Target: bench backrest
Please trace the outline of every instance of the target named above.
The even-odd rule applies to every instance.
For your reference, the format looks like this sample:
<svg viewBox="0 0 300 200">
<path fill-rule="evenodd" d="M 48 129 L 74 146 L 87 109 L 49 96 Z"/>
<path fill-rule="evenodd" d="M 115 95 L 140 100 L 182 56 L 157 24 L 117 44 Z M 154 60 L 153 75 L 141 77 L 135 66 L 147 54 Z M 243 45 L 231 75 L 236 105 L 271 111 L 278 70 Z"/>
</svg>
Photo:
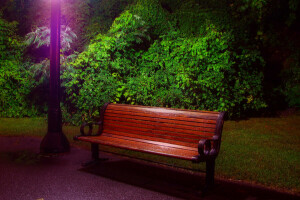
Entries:
<svg viewBox="0 0 300 200">
<path fill-rule="evenodd" d="M 103 126 L 100 131 L 101 133 L 111 134 L 160 142 L 167 142 L 169 143 L 192 147 L 197 147 L 200 139 L 212 138 L 215 134 L 221 137 L 224 113 L 207 111 L 186 110 L 180 109 L 175 109 L 156 107 L 139 106 L 135 105 L 115 104 L 107 104 L 103 107 L 102 114 Z"/>
</svg>

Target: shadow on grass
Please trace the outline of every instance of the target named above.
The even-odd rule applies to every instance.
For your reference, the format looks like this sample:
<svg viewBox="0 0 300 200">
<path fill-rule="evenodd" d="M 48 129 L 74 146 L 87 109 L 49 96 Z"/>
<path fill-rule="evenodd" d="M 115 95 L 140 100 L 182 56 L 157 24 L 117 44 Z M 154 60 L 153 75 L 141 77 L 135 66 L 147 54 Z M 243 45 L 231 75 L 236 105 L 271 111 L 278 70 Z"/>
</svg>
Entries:
<svg viewBox="0 0 300 200">
<path fill-rule="evenodd" d="M 239 183 L 223 180 L 216 180 L 215 188 L 211 190 L 204 196 L 202 195 L 201 190 L 204 186 L 205 178 L 205 173 L 195 173 L 155 164 L 129 159 L 131 160 L 124 159 L 126 160 L 110 161 L 106 161 L 87 167 L 80 168 L 80 171 L 92 174 L 128 184 L 154 191 L 185 199 L 212 199 L 216 200 L 221 199 L 245 199 L 249 200 L 284 199 L 300 199 L 300 196 L 290 194 L 268 189 L 261 187 L 243 183 Z"/>
</svg>

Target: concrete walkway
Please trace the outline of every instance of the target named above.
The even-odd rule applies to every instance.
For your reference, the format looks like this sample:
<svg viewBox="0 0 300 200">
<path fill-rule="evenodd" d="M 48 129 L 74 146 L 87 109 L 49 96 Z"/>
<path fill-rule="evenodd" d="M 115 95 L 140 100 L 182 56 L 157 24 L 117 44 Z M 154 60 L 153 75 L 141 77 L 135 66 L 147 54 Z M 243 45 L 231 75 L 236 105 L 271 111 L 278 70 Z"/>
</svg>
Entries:
<svg viewBox="0 0 300 200">
<path fill-rule="evenodd" d="M 204 182 L 204 173 L 194 173 L 146 162 L 103 153 L 101 155 L 110 159 L 98 165 L 82 168 L 81 163 L 89 160 L 91 156 L 90 152 L 86 150 L 73 147 L 70 153 L 58 156 L 46 157 L 38 155 L 41 138 L 21 137 L 0 137 L 0 200 L 63 200 L 110 199 L 128 199 L 132 200 L 137 199 L 202 199 L 245 199 L 249 200 L 270 199 L 300 199 L 300 197 L 288 194 L 266 189 L 251 185 L 219 180 L 216 181 L 216 188 L 204 197 L 198 191 Z"/>
</svg>

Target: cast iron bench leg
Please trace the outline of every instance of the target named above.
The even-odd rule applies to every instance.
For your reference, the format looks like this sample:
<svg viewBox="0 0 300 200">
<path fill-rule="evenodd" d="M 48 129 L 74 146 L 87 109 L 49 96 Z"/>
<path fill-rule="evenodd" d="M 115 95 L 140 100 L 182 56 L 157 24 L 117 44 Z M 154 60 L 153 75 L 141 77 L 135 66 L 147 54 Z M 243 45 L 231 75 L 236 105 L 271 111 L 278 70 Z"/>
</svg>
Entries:
<svg viewBox="0 0 300 200">
<path fill-rule="evenodd" d="M 212 188 L 214 185 L 214 179 L 215 163 L 215 159 L 211 159 L 211 160 L 206 161 L 206 187 Z"/>
<path fill-rule="evenodd" d="M 99 145 L 94 143 L 91 143 L 92 158 L 94 161 L 99 160 Z"/>
<path fill-rule="evenodd" d="M 211 160 L 206 161 L 206 170 L 205 185 L 203 189 L 202 190 L 202 195 L 200 196 L 204 197 L 214 186 L 214 179 L 215 163 L 215 159 L 211 159 Z"/>
<path fill-rule="evenodd" d="M 99 158 L 99 145 L 95 143 L 91 143 L 91 144 L 92 160 L 86 163 L 83 163 L 82 166 L 85 167 L 86 167 L 99 163 L 99 162 L 108 160 L 108 158 Z"/>
</svg>

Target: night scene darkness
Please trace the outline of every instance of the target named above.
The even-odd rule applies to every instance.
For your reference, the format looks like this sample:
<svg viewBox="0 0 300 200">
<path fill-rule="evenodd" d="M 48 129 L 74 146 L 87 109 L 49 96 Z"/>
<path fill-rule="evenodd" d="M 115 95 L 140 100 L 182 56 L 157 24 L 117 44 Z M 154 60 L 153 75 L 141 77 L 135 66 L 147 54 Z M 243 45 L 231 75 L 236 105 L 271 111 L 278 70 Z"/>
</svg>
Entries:
<svg viewBox="0 0 300 200">
<path fill-rule="evenodd" d="M 37 200 L 160 199 L 275 199 L 300 199 L 300 45 L 299 0 L 1 0 L 0 11 L 0 200 Z"/>
</svg>

